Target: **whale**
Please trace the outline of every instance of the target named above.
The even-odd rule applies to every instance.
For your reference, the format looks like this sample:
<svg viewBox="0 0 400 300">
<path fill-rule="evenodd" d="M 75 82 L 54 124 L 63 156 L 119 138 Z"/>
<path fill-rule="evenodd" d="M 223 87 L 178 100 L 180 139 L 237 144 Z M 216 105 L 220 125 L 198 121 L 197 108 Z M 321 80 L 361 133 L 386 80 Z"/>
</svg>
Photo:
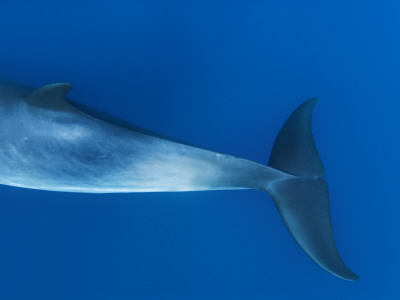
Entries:
<svg viewBox="0 0 400 300">
<path fill-rule="evenodd" d="M 337 277 L 354 282 L 359 277 L 347 267 L 340 256 L 335 243 L 330 214 L 328 188 L 324 178 L 324 168 L 316 148 L 312 132 L 312 113 L 318 100 L 314 97 L 299 105 L 286 121 L 276 137 L 268 164 L 263 164 L 197 147 L 170 139 L 137 127 L 110 115 L 66 98 L 72 87 L 69 83 L 55 83 L 35 88 L 0 80 L 0 184 L 24 188 L 63 192 L 96 193 L 171 192 L 217 190 L 254 189 L 267 193 L 272 199 L 287 229 L 299 246 L 316 264 Z"/>
</svg>

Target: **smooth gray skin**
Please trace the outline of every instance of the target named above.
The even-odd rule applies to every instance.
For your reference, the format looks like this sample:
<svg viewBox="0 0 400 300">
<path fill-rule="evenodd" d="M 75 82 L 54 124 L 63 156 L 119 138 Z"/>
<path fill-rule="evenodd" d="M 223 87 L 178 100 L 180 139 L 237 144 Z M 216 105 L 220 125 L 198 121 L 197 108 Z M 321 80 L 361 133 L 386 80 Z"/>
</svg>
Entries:
<svg viewBox="0 0 400 300">
<path fill-rule="evenodd" d="M 327 188 L 323 177 L 323 168 L 314 145 L 311 129 L 311 114 L 317 99 L 312 99 L 302 104 L 286 122 L 276 140 L 268 167 L 251 161 L 182 144 L 152 135 L 108 123 L 80 111 L 65 100 L 65 95 L 72 87 L 65 83 L 53 84 L 34 90 L 0 81 L 0 184 L 53 191 L 98 193 L 220 190 L 253 188 L 261 190 L 271 195 L 289 231 L 300 246 L 317 264 L 338 277 L 349 280 L 359 279 L 343 263 L 336 249 L 331 226 Z"/>
</svg>

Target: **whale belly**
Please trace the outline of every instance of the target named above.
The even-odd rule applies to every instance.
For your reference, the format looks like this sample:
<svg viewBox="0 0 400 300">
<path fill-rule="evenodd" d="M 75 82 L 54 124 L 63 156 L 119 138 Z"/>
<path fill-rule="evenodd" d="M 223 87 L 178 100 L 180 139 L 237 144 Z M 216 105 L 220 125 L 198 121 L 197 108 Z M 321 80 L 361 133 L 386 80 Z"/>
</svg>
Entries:
<svg viewBox="0 0 400 300">
<path fill-rule="evenodd" d="M 240 168 L 233 157 L 173 142 L 122 128 L 88 117 L 74 110 L 63 112 L 46 112 L 26 106 L 21 106 L 0 122 L 1 133 L 0 146 L 0 184 L 39 189 L 78 192 L 134 192 L 179 191 L 219 189 L 239 188 L 233 169 Z"/>
</svg>

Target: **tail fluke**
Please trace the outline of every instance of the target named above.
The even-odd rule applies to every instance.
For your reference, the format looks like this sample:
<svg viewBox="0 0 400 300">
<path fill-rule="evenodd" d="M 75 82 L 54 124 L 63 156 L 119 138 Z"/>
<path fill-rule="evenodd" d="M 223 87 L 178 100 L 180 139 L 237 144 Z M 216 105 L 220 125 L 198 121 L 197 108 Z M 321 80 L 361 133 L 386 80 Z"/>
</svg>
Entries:
<svg viewBox="0 0 400 300">
<path fill-rule="evenodd" d="M 312 111 L 318 99 L 310 99 L 298 107 L 292 114 L 283 126 L 276 139 L 269 162 L 269 166 L 293 175 L 294 177 L 275 182 L 269 186 L 267 192 L 271 195 L 288 230 L 303 250 L 320 266 L 338 277 L 348 280 L 357 280 L 358 276 L 346 267 L 339 255 L 334 241 L 330 215 L 328 190 L 326 183 L 323 179 L 324 171 L 321 161 L 315 146 L 312 134 L 311 121 Z"/>
</svg>

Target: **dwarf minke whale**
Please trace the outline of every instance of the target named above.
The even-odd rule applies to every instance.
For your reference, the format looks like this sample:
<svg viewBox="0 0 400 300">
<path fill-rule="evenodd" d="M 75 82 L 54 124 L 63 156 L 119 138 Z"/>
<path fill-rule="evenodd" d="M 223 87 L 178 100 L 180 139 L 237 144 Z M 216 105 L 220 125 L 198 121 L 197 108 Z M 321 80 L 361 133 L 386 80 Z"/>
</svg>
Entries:
<svg viewBox="0 0 400 300">
<path fill-rule="evenodd" d="M 66 100 L 65 96 L 72 86 L 67 83 L 55 83 L 34 90 L 0 80 L 0 184 L 26 188 L 67 192 L 96 193 L 221 190 L 244 189 L 255 189 L 263 191 L 271 196 L 287 228 L 295 240 L 310 258 L 327 271 L 343 279 L 357 280 L 358 276 L 348 269 L 340 257 L 334 241 L 331 223 L 327 185 L 323 178 L 324 169 L 314 143 L 311 125 L 312 112 L 317 99 L 310 99 L 299 106 L 284 124 L 275 141 L 268 166 L 244 159 L 222 154 L 173 141 L 120 122 L 107 122 L 105 117 L 97 117 L 85 106 Z"/>
</svg>

